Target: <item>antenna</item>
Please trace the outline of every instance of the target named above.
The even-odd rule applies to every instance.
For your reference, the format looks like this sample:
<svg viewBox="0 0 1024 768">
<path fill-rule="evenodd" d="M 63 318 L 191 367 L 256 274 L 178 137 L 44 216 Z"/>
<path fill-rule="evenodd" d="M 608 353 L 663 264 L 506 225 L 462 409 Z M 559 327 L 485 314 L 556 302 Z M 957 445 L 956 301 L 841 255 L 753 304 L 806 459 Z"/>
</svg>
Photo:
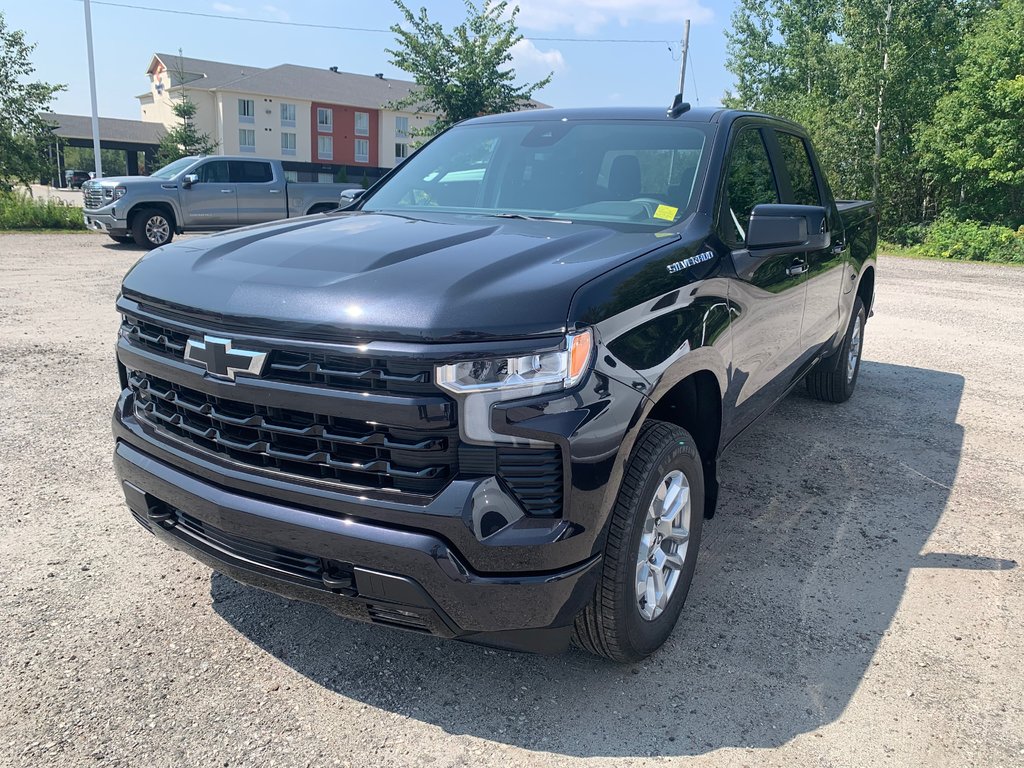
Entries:
<svg viewBox="0 0 1024 768">
<path fill-rule="evenodd" d="M 685 74 L 688 52 L 690 25 L 690 20 L 686 18 L 684 26 L 684 35 L 681 41 L 681 58 L 679 84 L 678 94 L 683 95 L 685 88 Z"/>
</svg>

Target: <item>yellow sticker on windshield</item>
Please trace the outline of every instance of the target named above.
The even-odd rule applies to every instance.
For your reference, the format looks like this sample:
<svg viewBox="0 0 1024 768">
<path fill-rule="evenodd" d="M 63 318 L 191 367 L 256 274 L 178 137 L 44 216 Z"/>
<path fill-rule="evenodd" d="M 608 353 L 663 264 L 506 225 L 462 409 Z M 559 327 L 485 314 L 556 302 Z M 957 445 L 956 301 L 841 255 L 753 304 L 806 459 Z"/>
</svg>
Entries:
<svg viewBox="0 0 1024 768">
<path fill-rule="evenodd" d="M 675 219 L 678 213 L 678 208 L 662 204 L 658 206 L 653 215 L 654 218 L 671 221 Z"/>
</svg>

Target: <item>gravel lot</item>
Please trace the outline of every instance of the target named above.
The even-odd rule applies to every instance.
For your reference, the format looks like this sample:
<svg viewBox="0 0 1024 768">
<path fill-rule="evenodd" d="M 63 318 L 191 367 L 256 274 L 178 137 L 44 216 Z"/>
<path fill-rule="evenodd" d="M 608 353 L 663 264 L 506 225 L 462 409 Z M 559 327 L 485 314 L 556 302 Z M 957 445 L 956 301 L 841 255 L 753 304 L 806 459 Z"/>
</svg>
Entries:
<svg viewBox="0 0 1024 768">
<path fill-rule="evenodd" d="M 1019 566 L 1024 538 L 1024 269 L 882 258 L 876 316 L 868 325 L 865 358 L 855 399 L 837 408 L 794 393 L 726 456 L 719 515 L 707 524 L 697 575 L 682 622 L 664 650 L 633 668 L 612 665 L 575 651 L 554 659 L 505 653 L 346 622 L 325 612 L 238 585 L 157 543 L 131 520 L 112 472 L 109 418 L 118 391 L 112 357 L 117 320 L 112 306 L 121 276 L 141 253 L 99 235 L 0 235 L 0 765 L 265 766 L 454 766 L 675 764 L 685 757 L 701 765 L 846 766 L 1024 766 L 1024 574 Z"/>
</svg>

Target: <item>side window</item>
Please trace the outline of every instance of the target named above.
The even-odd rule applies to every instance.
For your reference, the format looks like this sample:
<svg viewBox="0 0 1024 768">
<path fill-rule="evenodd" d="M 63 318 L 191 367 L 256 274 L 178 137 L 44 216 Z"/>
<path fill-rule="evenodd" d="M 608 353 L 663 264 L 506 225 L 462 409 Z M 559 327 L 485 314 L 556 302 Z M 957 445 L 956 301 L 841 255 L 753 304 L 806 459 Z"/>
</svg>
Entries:
<svg viewBox="0 0 1024 768">
<path fill-rule="evenodd" d="M 229 183 L 228 161 L 212 161 L 204 164 L 198 169 L 199 181 L 202 183 Z"/>
<path fill-rule="evenodd" d="M 719 218 L 720 229 L 724 240 L 733 245 L 741 245 L 745 240 L 747 227 L 752 209 L 759 204 L 779 203 L 779 195 L 768 154 L 760 130 L 752 127 L 742 128 L 733 144 L 727 170 L 726 186 Z"/>
<path fill-rule="evenodd" d="M 801 205 L 822 205 L 817 182 L 810 161 L 809 155 L 805 141 L 796 135 L 776 131 L 776 135 L 784 162 L 788 173 L 793 196 L 793 203 Z"/>
<path fill-rule="evenodd" d="M 269 163 L 254 161 L 231 161 L 231 181 L 235 183 L 265 183 L 273 181 L 273 173 Z"/>
</svg>

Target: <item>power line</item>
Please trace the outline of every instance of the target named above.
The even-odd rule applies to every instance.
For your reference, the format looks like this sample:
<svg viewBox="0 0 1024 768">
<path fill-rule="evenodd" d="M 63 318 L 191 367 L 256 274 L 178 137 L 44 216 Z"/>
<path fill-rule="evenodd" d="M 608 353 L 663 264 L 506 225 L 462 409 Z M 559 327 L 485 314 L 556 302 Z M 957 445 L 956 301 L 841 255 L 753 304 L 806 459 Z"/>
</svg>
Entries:
<svg viewBox="0 0 1024 768">
<path fill-rule="evenodd" d="M 113 2 L 109 0 L 91 0 L 92 5 L 193 17 L 294 27 L 326 30 L 371 33 L 393 34 L 392 29 L 369 28 L 307 22 L 287 21 L 174 9 L 138 5 L 127 3 Z M 666 44 L 670 44 L 675 41 L 648 39 L 614 38 L 576 38 L 523 36 L 528 40 L 545 42 L 578 43 Z"/>
</svg>

